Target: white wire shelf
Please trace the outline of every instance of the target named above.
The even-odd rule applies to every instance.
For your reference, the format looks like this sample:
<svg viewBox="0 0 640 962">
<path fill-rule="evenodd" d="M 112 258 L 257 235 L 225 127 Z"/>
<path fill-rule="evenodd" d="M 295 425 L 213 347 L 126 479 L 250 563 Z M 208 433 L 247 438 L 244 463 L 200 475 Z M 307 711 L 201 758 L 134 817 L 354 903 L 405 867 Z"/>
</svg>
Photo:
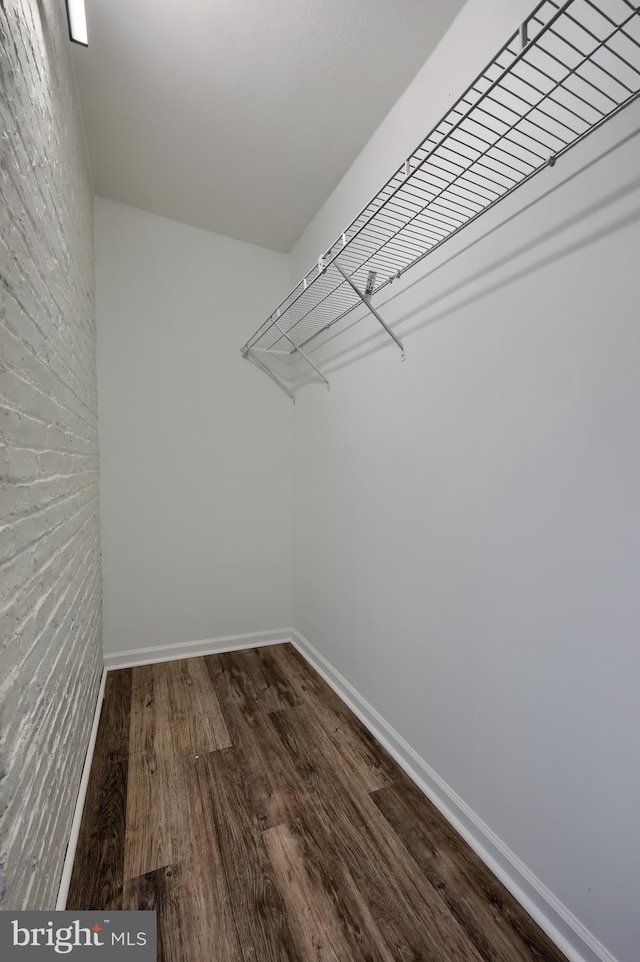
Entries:
<svg viewBox="0 0 640 962">
<path fill-rule="evenodd" d="M 300 359 L 311 366 L 321 380 L 329 384 L 311 356 L 318 337 L 338 323 L 358 305 L 364 303 L 404 354 L 404 346 L 370 302 L 373 296 L 541 170 L 553 166 L 562 155 L 640 96 L 640 5 L 624 0 L 542 0 L 461 97 L 304 277 L 242 348 L 242 355 L 255 363 L 290 397 L 294 397 L 292 386 L 283 379 L 279 369 Z"/>
</svg>

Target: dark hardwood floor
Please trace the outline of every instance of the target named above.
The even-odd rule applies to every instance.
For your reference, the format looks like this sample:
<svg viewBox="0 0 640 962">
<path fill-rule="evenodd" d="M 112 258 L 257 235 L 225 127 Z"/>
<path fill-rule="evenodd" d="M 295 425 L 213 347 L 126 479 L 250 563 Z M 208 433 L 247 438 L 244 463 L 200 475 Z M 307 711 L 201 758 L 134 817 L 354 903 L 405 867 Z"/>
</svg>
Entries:
<svg viewBox="0 0 640 962">
<path fill-rule="evenodd" d="M 565 958 L 334 693 L 289 644 L 109 672 L 67 909 L 154 909 L 158 911 L 159 957 L 164 962 L 405 962 L 562 962 Z"/>
</svg>

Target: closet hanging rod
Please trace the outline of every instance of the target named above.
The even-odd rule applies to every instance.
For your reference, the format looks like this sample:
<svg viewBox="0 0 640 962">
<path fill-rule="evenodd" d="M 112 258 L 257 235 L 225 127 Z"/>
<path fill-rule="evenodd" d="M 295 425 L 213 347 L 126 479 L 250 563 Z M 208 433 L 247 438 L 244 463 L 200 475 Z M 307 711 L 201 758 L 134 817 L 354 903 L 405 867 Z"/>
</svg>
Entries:
<svg viewBox="0 0 640 962">
<path fill-rule="evenodd" d="M 543 169 L 552 168 L 559 158 L 640 96 L 640 6 L 627 0 L 541 0 L 526 20 L 396 171 L 242 348 L 242 355 L 254 359 L 253 351 L 259 351 L 265 360 L 278 355 L 280 364 L 291 365 L 299 354 L 326 380 L 304 350 L 363 302 L 404 353 L 402 344 L 371 303 L 371 297 Z M 272 374 L 266 363 L 260 365 Z"/>
</svg>

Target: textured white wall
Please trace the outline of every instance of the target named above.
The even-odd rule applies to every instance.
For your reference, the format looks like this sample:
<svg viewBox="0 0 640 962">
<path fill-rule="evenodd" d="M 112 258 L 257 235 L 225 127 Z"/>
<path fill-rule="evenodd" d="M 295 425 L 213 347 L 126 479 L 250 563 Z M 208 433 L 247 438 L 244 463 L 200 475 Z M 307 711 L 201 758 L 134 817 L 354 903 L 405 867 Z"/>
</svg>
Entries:
<svg viewBox="0 0 640 962">
<path fill-rule="evenodd" d="M 638 447 L 640 402 L 637 255 L 640 245 L 640 110 L 637 104 L 378 298 L 385 316 L 407 343 L 405 364 L 369 317 L 325 351 L 332 392 L 310 385 L 299 392 L 295 409 L 294 624 L 372 704 L 577 918 L 623 962 L 636 962 L 639 942 L 637 867 L 640 861 L 637 809 L 640 781 L 637 757 L 640 602 L 640 456 Z M 334 237 L 517 23 L 523 4 L 469 0 L 453 29 L 293 251 L 294 281 Z"/>
<path fill-rule="evenodd" d="M 10 0 L 0 5 L 0 620 L 0 729 L 5 770 L 4 805 L 0 835 L 0 861 L 5 864 L 6 908 L 54 908 L 98 688 L 101 664 L 101 606 L 96 403 L 92 198 L 66 55 L 68 40 L 64 5 L 55 0 Z"/>
<path fill-rule="evenodd" d="M 287 257 L 101 199 L 96 200 L 97 301 L 105 628 L 105 652 L 197 640 L 286 626 L 291 623 L 291 483 L 292 409 L 261 373 L 241 357 L 239 348 L 287 286 Z"/>
</svg>

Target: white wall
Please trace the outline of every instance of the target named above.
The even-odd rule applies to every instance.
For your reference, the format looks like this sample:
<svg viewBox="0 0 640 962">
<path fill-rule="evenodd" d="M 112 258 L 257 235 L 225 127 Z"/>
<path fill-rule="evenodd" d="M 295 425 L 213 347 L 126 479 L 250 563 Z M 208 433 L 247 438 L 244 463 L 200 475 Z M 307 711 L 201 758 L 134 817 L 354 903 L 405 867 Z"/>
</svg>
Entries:
<svg viewBox="0 0 640 962">
<path fill-rule="evenodd" d="M 622 962 L 637 960 L 640 845 L 637 823 L 640 646 L 640 451 L 638 446 L 640 401 L 637 263 L 640 232 L 640 113 L 637 104 L 602 130 L 379 297 L 385 316 L 407 343 L 406 363 L 367 318 L 321 352 L 331 373 L 331 393 L 309 385 L 296 398 L 294 452 L 294 625 L 358 690 L 586 928 Z M 530 5 L 500 0 L 470 0 L 439 48 L 299 242 L 292 255 L 293 281 L 309 267 L 517 24 Z"/>
<path fill-rule="evenodd" d="M 101 602 L 92 189 L 68 58 L 68 32 L 64 6 L 55 0 L 13 0 L 0 4 L 0 488 L 0 756 L 0 903 L 4 909 L 54 909 L 102 671 Z M 7 888 L 2 901 L 2 874 Z"/>
<path fill-rule="evenodd" d="M 241 358 L 239 349 L 286 287 L 287 257 L 100 199 L 96 201 L 97 306 L 105 642 L 106 653 L 282 627 L 291 622 L 291 407 L 257 369 Z"/>
</svg>

